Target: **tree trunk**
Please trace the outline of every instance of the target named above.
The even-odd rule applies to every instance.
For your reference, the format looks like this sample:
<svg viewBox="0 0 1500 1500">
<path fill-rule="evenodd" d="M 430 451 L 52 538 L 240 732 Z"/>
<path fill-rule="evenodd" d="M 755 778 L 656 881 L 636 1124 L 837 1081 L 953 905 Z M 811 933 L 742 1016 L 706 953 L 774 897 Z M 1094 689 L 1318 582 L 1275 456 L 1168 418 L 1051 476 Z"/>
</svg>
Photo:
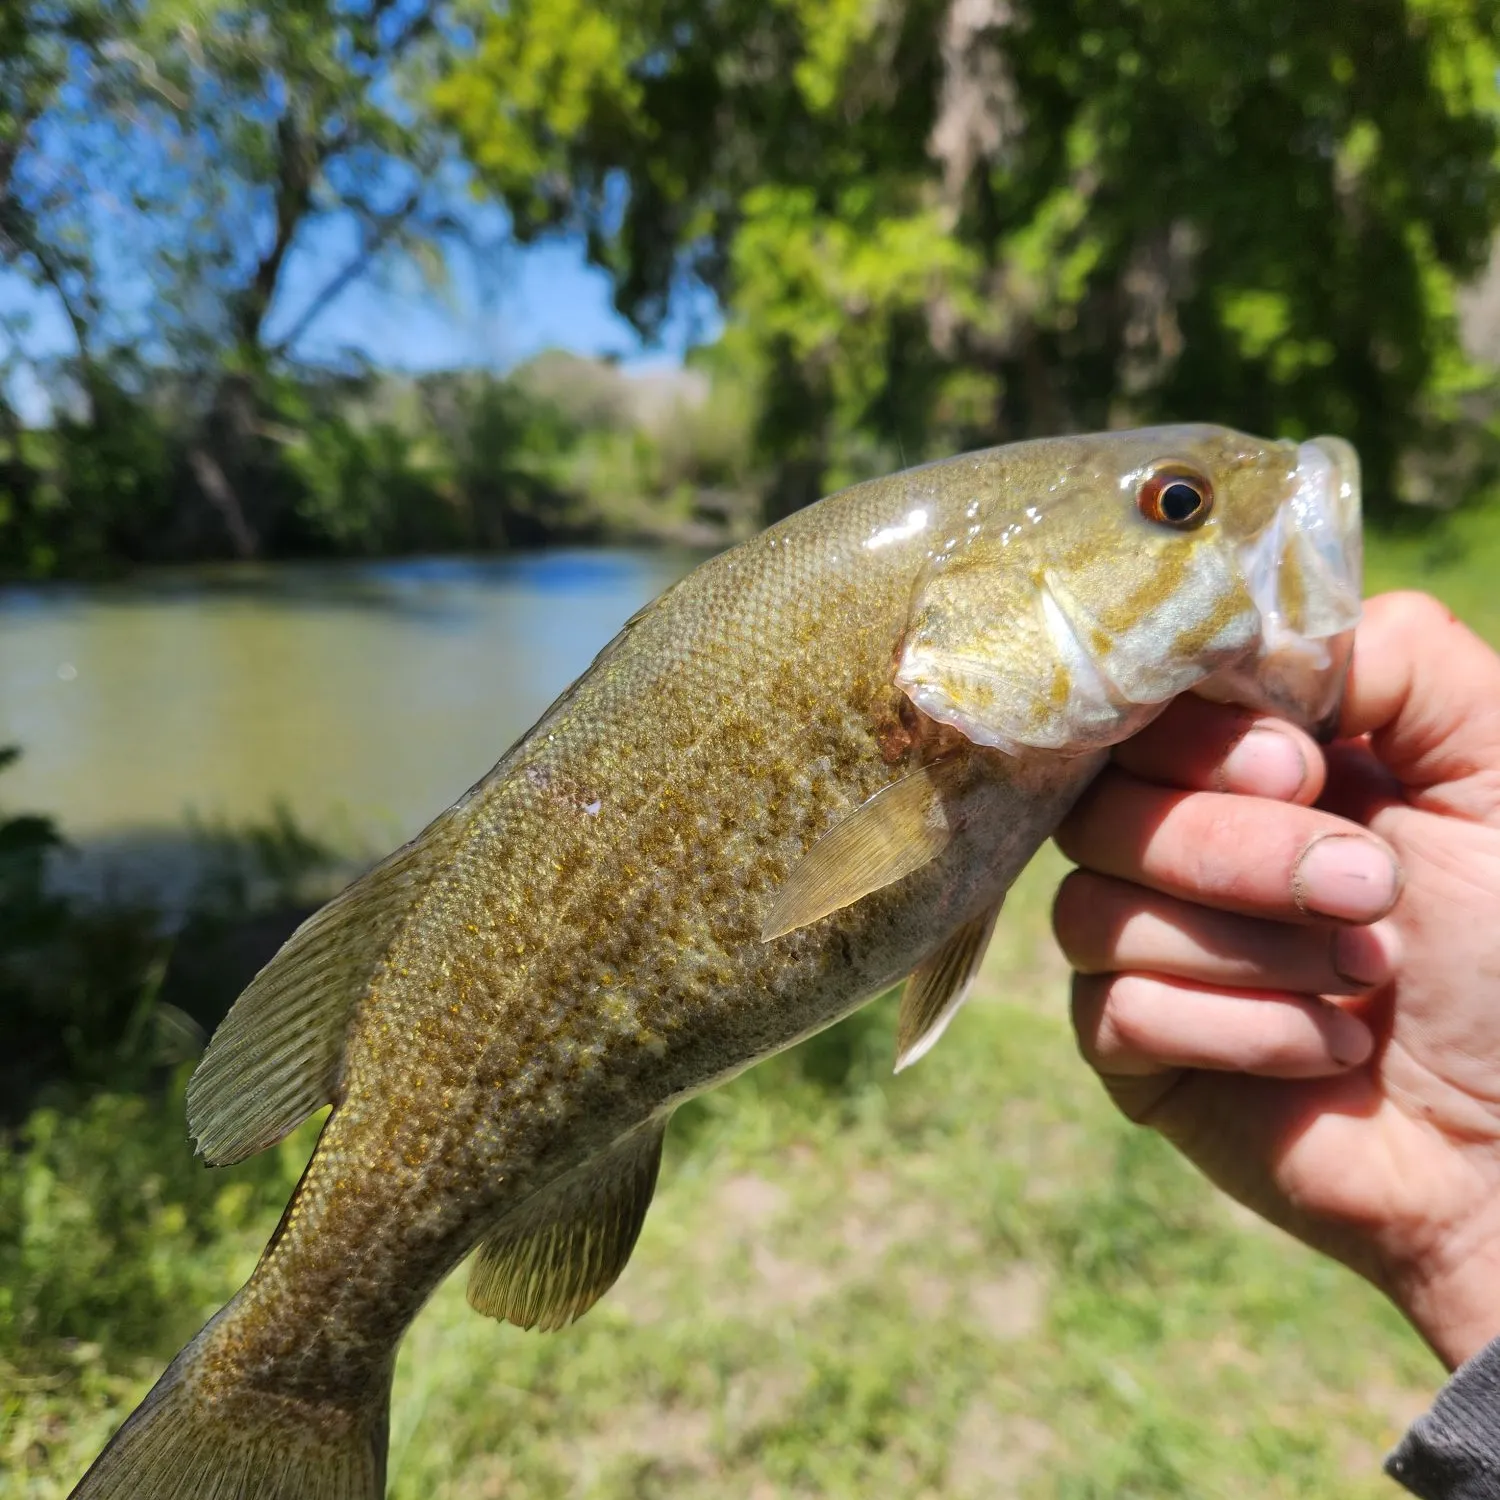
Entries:
<svg viewBox="0 0 1500 1500">
<path fill-rule="evenodd" d="M 194 477 L 203 493 L 222 519 L 237 557 L 242 560 L 254 559 L 259 553 L 259 540 L 248 522 L 236 493 L 218 460 L 199 442 L 190 450 L 188 458 Z"/>
</svg>

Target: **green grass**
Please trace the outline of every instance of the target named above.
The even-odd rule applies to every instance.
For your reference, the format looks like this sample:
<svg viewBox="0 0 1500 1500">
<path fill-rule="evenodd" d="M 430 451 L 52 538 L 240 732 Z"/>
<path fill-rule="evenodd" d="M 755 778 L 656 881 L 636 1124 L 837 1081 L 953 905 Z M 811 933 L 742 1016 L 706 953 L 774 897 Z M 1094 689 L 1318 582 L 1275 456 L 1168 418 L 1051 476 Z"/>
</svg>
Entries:
<svg viewBox="0 0 1500 1500">
<path fill-rule="evenodd" d="M 889 1074 L 893 1014 L 889 1001 L 684 1110 L 674 1131 L 660 1189 L 634 1260 L 612 1295 L 570 1332 L 527 1336 L 472 1314 L 456 1276 L 417 1322 L 399 1365 L 392 1434 L 392 1494 L 402 1500 L 783 1496 L 1376 1496 L 1380 1455 L 1439 1382 L 1438 1368 L 1369 1288 L 1227 1206 L 1153 1138 L 1120 1122 L 1074 1053 L 1064 1013 L 1065 974 L 1045 935 L 1046 903 L 1061 862 L 1048 855 L 1015 891 L 980 994 L 930 1059 L 897 1079 Z M 32 1152 L 31 1218 L 53 1227 L 30 1271 L 39 1340 L 73 1320 L 98 1328 L 92 1341 L 50 1340 L 46 1356 L 0 1373 L 0 1496 L 59 1497 L 180 1341 L 247 1273 L 309 1143 L 306 1134 L 226 1181 L 192 1167 L 163 1116 L 97 1121 L 94 1158 L 59 1153 L 55 1133 Z M 112 1234 L 132 1272 L 108 1262 Z"/>
<path fill-rule="evenodd" d="M 1490 642 L 1500 645 L 1500 593 L 1495 584 L 1500 575 L 1500 504 L 1486 503 L 1452 513 L 1426 529 L 1403 535 L 1370 537 L 1366 547 L 1366 596 L 1397 588 L 1419 588 L 1435 594 Z"/>
<path fill-rule="evenodd" d="M 574 1330 L 527 1336 L 472 1314 L 455 1276 L 416 1323 L 398 1365 L 390 1487 L 397 1500 L 680 1500 L 820 1496 L 1097 1498 L 1390 1496 L 1379 1459 L 1440 1384 L 1442 1371 L 1370 1288 L 1225 1203 L 1154 1137 L 1121 1122 L 1075 1054 L 1065 1014 L 1066 973 L 1047 936 L 1045 911 L 1062 862 L 1049 850 L 1012 894 L 978 994 L 930 1059 L 892 1078 L 890 999 L 683 1110 L 674 1125 L 660 1189 L 632 1264 L 613 1293 Z M 308 1130 L 243 1168 L 210 1174 L 190 1162 L 177 1098 L 163 1106 L 105 1096 L 84 1114 L 35 1116 L 29 1149 L 0 1160 L 0 1498 L 50 1500 L 65 1491 L 174 1350 L 247 1274 L 312 1141 Z M 1500 526 L 1481 513 L 1426 539 L 1372 545 L 1371 591 L 1404 584 L 1430 588 L 1499 639 Z"/>
</svg>

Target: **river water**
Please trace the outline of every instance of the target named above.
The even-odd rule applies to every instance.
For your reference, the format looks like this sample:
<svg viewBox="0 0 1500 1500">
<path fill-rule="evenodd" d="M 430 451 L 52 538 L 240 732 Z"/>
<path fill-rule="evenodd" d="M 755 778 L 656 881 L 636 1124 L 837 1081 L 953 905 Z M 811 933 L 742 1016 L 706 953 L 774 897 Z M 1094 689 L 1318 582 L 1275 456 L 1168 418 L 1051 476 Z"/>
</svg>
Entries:
<svg viewBox="0 0 1500 1500">
<path fill-rule="evenodd" d="M 20 745 L 23 759 L 0 777 L 0 806 L 52 815 L 89 860 L 141 877 L 176 848 L 176 834 L 191 818 L 235 824 L 264 818 L 279 801 L 310 831 L 378 855 L 412 834 L 483 775 L 629 616 L 698 560 L 677 551 L 581 550 L 489 559 L 432 559 L 230 568 L 150 574 L 120 585 L 0 589 L 0 744 Z"/>
</svg>

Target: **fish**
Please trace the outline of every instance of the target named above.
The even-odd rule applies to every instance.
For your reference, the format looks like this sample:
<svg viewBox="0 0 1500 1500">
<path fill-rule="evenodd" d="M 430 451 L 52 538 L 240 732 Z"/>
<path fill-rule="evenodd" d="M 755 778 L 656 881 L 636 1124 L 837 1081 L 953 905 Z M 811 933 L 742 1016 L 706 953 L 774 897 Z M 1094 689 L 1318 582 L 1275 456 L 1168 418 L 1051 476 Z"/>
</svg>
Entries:
<svg viewBox="0 0 1500 1500">
<path fill-rule="evenodd" d="M 243 1161 L 331 1105 L 305 1172 L 249 1280 L 172 1362 L 72 1492 L 76 1500 L 369 1500 L 384 1493 L 391 1375 L 402 1334 L 439 1283 L 472 1252 L 467 1295 L 476 1310 L 520 1327 L 556 1331 L 584 1314 L 619 1277 L 642 1230 L 673 1109 L 903 982 L 894 1061 L 903 1069 L 932 1049 L 968 996 L 1010 884 L 1122 742 L 1190 690 L 1325 729 L 1336 714 L 1361 597 L 1359 460 L 1342 439 L 1268 440 L 1192 424 L 1028 441 L 944 460 L 842 490 L 707 561 L 638 613 L 490 772 L 421 833 L 311 916 L 249 985 L 213 1036 L 187 1088 L 188 1128 L 209 1165 Z"/>
</svg>

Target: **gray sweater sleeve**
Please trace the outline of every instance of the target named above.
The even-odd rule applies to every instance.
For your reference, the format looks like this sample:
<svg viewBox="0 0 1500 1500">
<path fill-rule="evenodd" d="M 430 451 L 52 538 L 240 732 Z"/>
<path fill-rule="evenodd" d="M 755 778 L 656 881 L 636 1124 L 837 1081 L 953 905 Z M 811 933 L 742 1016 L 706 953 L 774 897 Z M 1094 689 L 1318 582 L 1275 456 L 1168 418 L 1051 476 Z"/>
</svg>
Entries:
<svg viewBox="0 0 1500 1500">
<path fill-rule="evenodd" d="M 1500 1500 L 1500 1342 L 1497 1338 L 1456 1371 L 1430 1410 L 1413 1425 L 1386 1462 L 1386 1472 L 1423 1500 Z"/>
</svg>

